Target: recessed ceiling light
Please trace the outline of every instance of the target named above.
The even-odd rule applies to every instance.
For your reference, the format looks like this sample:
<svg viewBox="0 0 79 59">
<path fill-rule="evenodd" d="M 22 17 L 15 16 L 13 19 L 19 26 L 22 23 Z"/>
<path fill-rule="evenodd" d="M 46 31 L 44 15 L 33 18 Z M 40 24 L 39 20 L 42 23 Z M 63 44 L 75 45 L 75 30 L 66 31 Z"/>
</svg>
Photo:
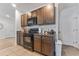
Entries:
<svg viewBox="0 0 79 59">
<path fill-rule="evenodd" d="M 15 9 L 16 5 L 16 4 L 12 3 L 12 5 Z"/>
<path fill-rule="evenodd" d="M 31 16 L 31 14 L 32 13 L 28 12 L 28 15 Z"/>
<path fill-rule="evenodd" d="M 52 8 L 52 6 L 53 5 L 49 4 L 47 6 L 48 9 Z"/>
<path fill-rule="evenodd" d="M 5 17 L 10 18 L 10 15 L 8 14 L 5 15 L 7 16 Z"/>
</svg>

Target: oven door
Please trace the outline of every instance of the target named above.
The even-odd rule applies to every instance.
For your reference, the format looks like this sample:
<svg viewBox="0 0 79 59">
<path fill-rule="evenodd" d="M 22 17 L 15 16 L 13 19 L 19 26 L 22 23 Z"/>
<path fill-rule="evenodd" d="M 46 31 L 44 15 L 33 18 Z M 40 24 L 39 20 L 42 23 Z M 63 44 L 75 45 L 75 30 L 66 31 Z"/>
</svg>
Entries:
<svg viewBox="0 0 79 59">
<path fill-rule="evenodd" d="M 24 42 L 32 43 L 31 42 L 31 37 L 24 37 Z"/>
<path fill-rule="evenodd" d="M 24 37 L 23 44 L 24 48 L 32 50 L 32 42 L 31 37 Z"/>
</svg>

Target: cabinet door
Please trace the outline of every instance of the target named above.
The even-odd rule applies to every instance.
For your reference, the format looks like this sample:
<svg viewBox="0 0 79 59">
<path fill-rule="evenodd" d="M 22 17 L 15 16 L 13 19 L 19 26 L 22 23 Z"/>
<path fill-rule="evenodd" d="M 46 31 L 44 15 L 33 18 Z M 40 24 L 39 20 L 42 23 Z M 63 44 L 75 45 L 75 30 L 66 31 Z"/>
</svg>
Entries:
<svg viewBox="0 0 79 59">
<path fill-rule="evenodd" d="M 49 8 L 48 6 L 43 7 L 44 13 L 44 23 L 46 24 L 50 24 L 55 23 L 55 15 L 54 6 L 52 5 L 51 4 Z"/>
<path fill-rule="evenodd" d="M 34 36 L 34 50 L 40 52 L 41 52 L 41 36 Z"/>
<path fill-rule="evenodd" d="M 52 38 L 53 37 L 44 37 L 46 36 L 42 37 L 42 52 L 43 54 L 51 56 L 54 55 L 54 42 Z"/>
<path fill-rule="evenodd" d="M 31 12 L 31 17 L 36 17 L 37 15 L 36 10 Z"/>
<path fill-rule="evenodd" d="M 36 9 L 37 17 L 37 24 L 43 24 L 43 9 L 41 8 L 37 10 Z"/>
<path fill-rule="evenodd" d="M 20 31 L 17 31 L 17 44 L 20 44 Z"/>
<path fill-rule="evenodd" d="M 25 14 L 23 15 L 21 15 L 21 26 L 23 27 L 27 25 L 27 15 Z"/>
<path fill-rule="evenodd" d="M 21 15 L 21 27 L 22 27 L 24 23 L 24 19 L 23 21 L 24 17 L 25 16 Z"/>
<path fill-rule="evenodd" d="M 21 31 L 17 31 L 17 44 L 24 46 L 23 45 L 23 33 Z"/>
</svg>

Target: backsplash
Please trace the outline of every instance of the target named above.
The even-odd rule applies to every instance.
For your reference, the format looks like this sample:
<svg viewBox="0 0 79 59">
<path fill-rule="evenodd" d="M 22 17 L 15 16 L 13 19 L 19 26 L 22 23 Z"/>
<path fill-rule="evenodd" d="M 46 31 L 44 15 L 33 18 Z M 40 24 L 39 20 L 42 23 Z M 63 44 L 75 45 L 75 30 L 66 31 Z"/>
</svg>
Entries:
<svg viewBox="0 0 79 59">
<path fill-rule="evenodd" d="M 27 28 L 29 31 L 29 29 L 34 28 L 39 28 L 39 34 L 42 30 L 42 33 L 44 33 L 44 31 L 49 31 L 53 30 L 56 31 L 56 25 L 36 25 L 34 26 L 28 26 L 24 28 Z"/>
</svg>

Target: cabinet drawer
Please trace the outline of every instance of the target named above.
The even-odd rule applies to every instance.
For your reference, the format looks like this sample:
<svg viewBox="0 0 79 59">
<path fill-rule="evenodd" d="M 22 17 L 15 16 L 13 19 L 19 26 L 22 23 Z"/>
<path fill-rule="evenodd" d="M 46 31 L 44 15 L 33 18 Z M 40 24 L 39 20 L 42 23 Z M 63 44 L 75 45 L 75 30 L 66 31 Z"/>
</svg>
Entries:
<svg viewBox="0 0 79 59">
<path fill-rule="evenodd" d="M 43 36 L 42 38 L 42 42 L 45 43 L 52 43 L 53 42 L 53 38 L 51 37 L 47 37 Z"/>
</svg>

